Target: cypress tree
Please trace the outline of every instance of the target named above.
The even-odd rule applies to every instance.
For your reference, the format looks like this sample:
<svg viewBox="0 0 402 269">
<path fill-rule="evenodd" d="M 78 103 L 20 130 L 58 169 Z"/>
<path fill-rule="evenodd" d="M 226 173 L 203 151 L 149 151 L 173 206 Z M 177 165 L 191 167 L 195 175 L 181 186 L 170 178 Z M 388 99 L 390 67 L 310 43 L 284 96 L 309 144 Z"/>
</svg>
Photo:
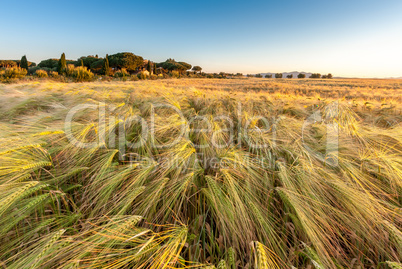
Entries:
<svg viewBox="0 0 402 269">
<path fill-rule="evenodd" d="M 107 54 L 104 60 L 104 63 L 103 70 L 102 70 L 104 75 L 109 76 L 110 72 L 110 68 L 109 63 L 108 56 Z"/>
<path fill-rule="evenodd" d="M 22 68 L 28 70 L 28 62 L 26 57 L 25 55 L 21 58 L 20 67 Z"/>
<path fill-rule="evenodd" d="M 151 75 L 152 73 L 152 62 L 150 61 L 148 61 L 147 70 Z"/>
<path fill-rule="evenodd" d="M 154 74 L 158 75 L 158 72 L 157 65 L 155 62 L 153 66 Z"/>
<path fill-rule="evenodd" d="M 65 70 L 67 67 L 65 55 L 65 53 L 62 53 L 60 60 L 59 59 L 57 70 L 59 74 L 60 74 L 65 71 Z"/>
<path fill-rule="evenodd" d="M 82 57 L 81 60 L 81 66 L 84 67 L 84 63 Z"/>
</svg>

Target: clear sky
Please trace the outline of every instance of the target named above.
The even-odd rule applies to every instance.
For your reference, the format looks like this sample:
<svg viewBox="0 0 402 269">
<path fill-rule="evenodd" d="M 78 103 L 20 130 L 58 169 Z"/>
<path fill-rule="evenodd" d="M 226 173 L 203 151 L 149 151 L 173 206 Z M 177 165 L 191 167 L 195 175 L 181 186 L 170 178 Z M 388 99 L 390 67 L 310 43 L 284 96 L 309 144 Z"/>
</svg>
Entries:
<svg viewBox="0 0 402 269">
<path fill-rule="evenodd" d="M 103 55 L 127 51 L 158 62 L 171 58 L 201 66 L 207 72 L 240 72 L 245 73 L 303 71 L 325 73 L 331 73 L 337 76 L 360 77 L 402 77 L 402 0 L 337 0 L 332 1 L 306 0 L 268 1 L 206 0 L 194 1 L 190 0 L 148 1 L 40 1 L 0 0 L 0 59 L 20 59 L 25 53 L 29 60 L 38 63 L 43 59 L 60 57 L 61 52 L 65 52 L 68 59 L 75 59 L 85 55 Z"/>
</svg>

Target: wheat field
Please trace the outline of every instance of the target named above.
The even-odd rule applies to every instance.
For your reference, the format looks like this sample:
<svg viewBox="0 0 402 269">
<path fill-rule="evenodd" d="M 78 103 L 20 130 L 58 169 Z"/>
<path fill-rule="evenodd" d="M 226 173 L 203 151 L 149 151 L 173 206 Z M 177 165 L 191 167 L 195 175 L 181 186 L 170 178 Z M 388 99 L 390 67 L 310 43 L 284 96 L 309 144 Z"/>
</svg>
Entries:
<svg viewBox="0 0 402 269">
<path fill-rule="evenodd" d="M 5 268 L 297 268 L 402 268 L 402 80 L 335 79 L 331 80 L 296 79 L 170 79 L 165 80 L 126 82 L 61 83 L 44 80 L 0 85 L 0 265 Z"/>
</svg>

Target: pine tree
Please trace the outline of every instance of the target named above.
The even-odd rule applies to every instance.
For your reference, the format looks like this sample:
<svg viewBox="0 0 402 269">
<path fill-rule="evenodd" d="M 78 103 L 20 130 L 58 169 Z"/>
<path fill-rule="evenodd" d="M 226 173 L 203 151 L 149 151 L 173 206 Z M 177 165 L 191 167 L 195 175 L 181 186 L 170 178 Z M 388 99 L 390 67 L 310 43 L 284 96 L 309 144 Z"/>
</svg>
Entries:
<svg viewBox="0 0 402 269">
<path fill-rule="evenodd" d="M 59 59 L 57 70 L 60 75 L 62 73 L 66 70 L 67 66 L 66 62 L 65 53 L 62 53 L 60 60 Z"/>
<path fill-rule="evenodd" d="M 110 68 L 109 63 L 108 56 L 107 54 L 104 60 L 104 65 L 102 69 L 102 73 L 107 76 L 111 75 L 110 74 Z"/>
<path fill-rule="evenodd" d="M 28 70 L 28 62 L 26 57 L 25 55 L 21 58 L 20 67 L 22 68 Z"/>
</svg>

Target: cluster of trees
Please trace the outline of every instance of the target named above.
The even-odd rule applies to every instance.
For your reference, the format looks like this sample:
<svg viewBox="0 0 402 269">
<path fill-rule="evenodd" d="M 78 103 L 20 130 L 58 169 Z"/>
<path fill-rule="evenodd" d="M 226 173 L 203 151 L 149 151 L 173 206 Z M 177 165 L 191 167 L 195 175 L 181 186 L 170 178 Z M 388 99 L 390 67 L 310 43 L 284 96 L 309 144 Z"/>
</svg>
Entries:
<svg viewBox="0 0 402 269">
<path fill-rule="evenodd" d="M 327 79 L 331 79 L 333 78 L 332 74 L 322 75 L 318 73 L 314 73 L 309 77 L 312 78 L 318 78 Z M 247 77 L 252 77 L 261 78 L 263 77 L 262 74 L 255 74 L 257 75 L 248 74 Z M 299 73 L 297 76 L 297 78 L 301 79 L 306 78 L 306 74 L 304 73 Z M 276 73 L 275 76 L 275 78 L 283 78 L 283 74 L 281 73 Z M 271 78 L 273 77 L 272 74 L 267 74 L 266 73 L 265 78 Z M 290 75 L 286 75 L 286 78 L 291 79 L 293 78 L 293 74 L 288 74 Z"/>
<path fill-rule="evenodd" d="M 322 75 L 318 73 L 313 73 L 310 78 L 314 78 L 318 79 L 316 78 L 328 79 L 332 79 L 333 77 L 331 73 L 330 73 L 326 75 Z"/>
<path fill-rule="evenodd" d="M 0 69 L 14 69 L 8 74 L 24 74 L 24 71 L 20 72 L 20 69 L 26 70 L 30 74 L 40 77 L 45 77 L 48 75 L 55 77 L 60 75 L 73 77 L 79 81 L 92 79 L 96 75 L 112 76 L 120 78 L 125 78 L 133 75 L 141 79 L 149 78 L 180 77 L 195 77 L 218 78 L 224 78 L 243 77 L 242 73 L 232 74 L 223 72 L 219 73 L 208 74 L 203 72 L 201 66 L 193 66 L 187 62 L 179 61 L 170 58 L 163 62 L 155 63 L 149 60 L 144 60 L 142 57 L 129 52 L 124 52 L 111 55 L 106 55 L 104 58 L 92 55 L 80 57 L 76 60 L 67 60 L 64 52 L 59 59 L 52 58 L 41 61 L 36 67 L 36 64 L 27 60 L 26 55 L 19 60 L 0 60 Z M 317 78 L 332 79 L 331 74 L 321 76 L 319 73 L 313 73 L 310 78 Z M 263 74 L 252 75 L 248 73 L 247 77 L 253 77 L 262 78 Z M 283 73 L 276 73 L 274 78 L 283 78 Z M 297 78 L 306 78 L 305 74 L 299 73 Z M 267 74 L 264 78 L 272 78 L 272 74 Z M 292 74 L 285 76 L 290 79 L 294 77 Z"/>
<path fill-rule="evenodd" d="M 62 54 L 60 59 L 49 59 L 41 61 L 38 65 L 37 69 L 49 70 L 56 71 L 60 73 L 69 65 L 73 65 L 76 67 L 84 67 L 95 74 L 108 76 L 113 75 L 117 77 L 126 77 L 135 74 L 142 78 L 144 76 L 149 76 L 153 74 L 162 76 L 159 77 L 170 76 L 184 76 L 190 72 L 201 75 L 202 68 L 199 66 L 193 66 L 188 63 L 172 59 L 168 59 L 164 62 L 159 63 L 155 63 L 151 61 L 146 61 L 142 57 L 129 52 L 124 52 L 122 53 L 118 53 L 101 58 L 93 55 L 81 57 L 75 61 L 73 60 L 67 60 L 64 53 Z"/>
<path fill-rule="evenodd" d="M 321 74 L 317 73 L 313 73 L 310 77 L 311 78 L 321 78 Z"/>
<path fill-rule="evenodd" d="M 36 63 L 27 61 L 27 60 L 26 56 L 23 56 L 21 60 L 0 60 L 0 68 L 14 68 L 19 67 L 27 69 L 27 68 L 36 66 Z M 24 66 L 21 66 L 22 65 Z"/>
<path fill-rule="evenodd" d="M 76 67 L 85 67 L 92 72 L 101 75 L 110 75 L 112 70 L 119 70 L 124 69 L 131 73 L 135 72 L 142 68 L 144 64 L 144 59 L 140 56 L 135 55 L 132 53 L 125 52 L 111 55 L 106 55 L 105 59 L 97 56 L 83 56 L 76 60 L 67 60 L 64 53 L 61 55 L 60 59 L 49 59 L 41 61 L 38 65 L 38 68 L 45 68 L 60 72 L 62 69 L 67 67 L 67 65 L 73 65 Z"/>
<path fill-rule="evenodd" d="M 165 62 L 160 63 L 156 65 L 158 68 L 162 68 L 169 71 L 176 71 L 182 74 L 183 73 L 186 71 L 191 69 L 192 67 L 192 65 L 185 62 L 177 62 L 173 59 L 168 58 Z"/>
<path fill-rule="evenodd" d="M 34 75 L 41 78 L 48 77 L 72 77 L 77 81 L 91 80 L 96 75 L 113 76 L 117 78 L 128 78 L 137 79 L 179 77 L 201 77 L 224 78 L 235 74 L 227 74 L 223 73 L 217 74 L 209 74 L 203 73 L 201 66 L 192 66 L 191 64 L 181 61 L 177 61 L 170 58 L 163 62 L 159 63 L 155 63 L 149 60 L 144 60 L 142 57 L 129 52 L 124 52 L 111 55 L 107 55 L 103 58 L 96 55 L 83 56 L 75 60 L 67 60 L 64 52 L 59 59 L 53 58 L 43 60 L 37 65 L 27 60 L 26 55 L 19 60 L 0 60 L 0 67 L 2 74 L 6 74 L 5 70 L 8 69 L 7 73 L 9 78 L 19 78 L 23 77 L 27 74 Z"/>
</svg>

